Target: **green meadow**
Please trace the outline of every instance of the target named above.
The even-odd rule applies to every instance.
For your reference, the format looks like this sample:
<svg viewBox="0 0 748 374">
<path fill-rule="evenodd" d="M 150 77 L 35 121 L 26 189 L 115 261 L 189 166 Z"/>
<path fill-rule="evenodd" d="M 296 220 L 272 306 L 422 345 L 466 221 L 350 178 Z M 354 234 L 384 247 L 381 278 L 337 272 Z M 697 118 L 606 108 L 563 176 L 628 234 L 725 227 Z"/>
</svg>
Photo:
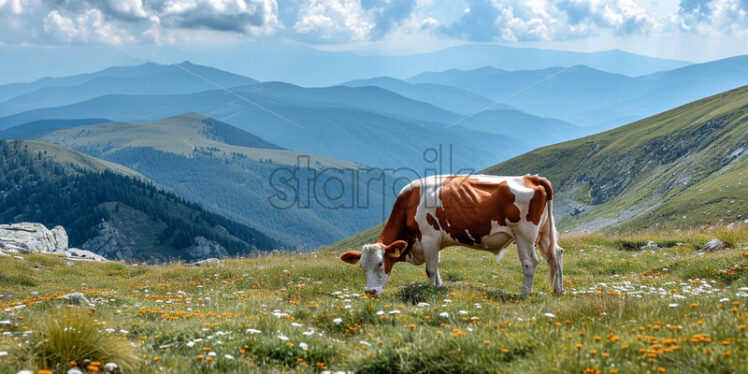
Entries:
<svg viewBox="0 0 748 374">
<path fill-rule="evenodd" d="M 58 257 L 37 255 L 0 258 L 0 374 L 22 371 L 65 373 L 74 365 L 84 372 L 105 371 L 104 365 L 114 361 L 122 371 L 140 373 L 349 372 L 372 373 L 396 372 L 411 373 L 468 372 L 483 373 L 571 372 L 580 373 L 748 373 L 748 309 L 748 224 L 686 231 L 651 232 L 625 236 L 584 235 L 562 236 L 560 243 L 564 248 L 565 295 L 558 297 L 550 295 L 547 264 L 540 262 L 532 296 L 518 298 L 523 275 L 513 247 L 499 265 L 489 253 L 460 248 L 444 249 L 440 268 L 445 286 L 429 287 L 424 268 L 405 264 L 396 265 L 381 299 L 363 297 L 364 275 L 360 268 L 342 263 L 338 258 L 345 246 L 335 246 L 308 253 L 276 253 L 255 258 L 226 259 L 223 266 L 195 266 L 187 264 L 133 265 L 118 262 L 70 264 Z M 728 247 L 711 252 L 696 250 L 713 238 L 721 239 Z M 60 296 L 81 291 L 90 303 L 73 305 Z M 654 243 L 658 249 L 640 249 Z"/>
</svg>

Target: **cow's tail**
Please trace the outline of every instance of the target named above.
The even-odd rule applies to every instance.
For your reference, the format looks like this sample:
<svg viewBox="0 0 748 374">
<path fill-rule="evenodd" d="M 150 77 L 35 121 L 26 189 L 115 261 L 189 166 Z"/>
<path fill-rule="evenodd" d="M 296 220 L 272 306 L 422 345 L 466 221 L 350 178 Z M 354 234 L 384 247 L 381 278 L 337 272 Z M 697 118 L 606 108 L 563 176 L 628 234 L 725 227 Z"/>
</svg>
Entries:
<svg viewBox="0 0 748 374">
<path fill-rule="evenodd" d="M 562 256 L 563 250 L 558 245 L 556 239 L 558 235 L 554 222 L 553 213 L 553 191 L 550 182 L 544 178 L 538 178 L 538 184 L 542 185 L 546 192 L 547 201 L 546 206 L 546 219 L 544 223 L 544 227 L 540 230 L 544 237 L 540 240 L 542 245 L 541 248 L 549 265 L 551 281 L 555 293 L 560 295 L 563 291 L 563 260 Z"/>
</svg>

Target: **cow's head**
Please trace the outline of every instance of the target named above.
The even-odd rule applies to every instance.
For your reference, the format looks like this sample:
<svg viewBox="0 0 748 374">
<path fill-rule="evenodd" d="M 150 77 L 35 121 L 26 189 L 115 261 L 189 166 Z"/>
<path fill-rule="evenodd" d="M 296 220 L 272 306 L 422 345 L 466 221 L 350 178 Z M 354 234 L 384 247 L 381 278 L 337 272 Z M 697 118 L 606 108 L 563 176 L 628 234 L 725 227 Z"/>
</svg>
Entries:
<svg viewBox="0 0 748 374">
<path fill-rule="evenodd" d="M 350 251 L 346 252 L 341 255 L 341 260 L 347 263 L 352 264 L 359 263 L 361 267 L 366 273 L 367 283 L 365 291 L 367 295 L 376 296 L 380 295 L 391 271 L 392 267 L 401 257 L 408 245 L 404 240 L 398 240 L 388 245 L 378 243 L 368 244 L 364 245 L 361 252 L 355 251 Z"/>
</svg>

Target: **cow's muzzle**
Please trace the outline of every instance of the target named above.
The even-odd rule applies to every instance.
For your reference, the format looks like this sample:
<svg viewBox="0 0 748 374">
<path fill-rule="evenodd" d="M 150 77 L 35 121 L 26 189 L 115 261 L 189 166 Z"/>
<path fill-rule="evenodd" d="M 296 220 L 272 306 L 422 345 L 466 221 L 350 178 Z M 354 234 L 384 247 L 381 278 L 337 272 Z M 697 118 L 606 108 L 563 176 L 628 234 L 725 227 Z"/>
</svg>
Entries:
<svg viewBox="0 0 748 374">
<path fill-rule="evenodd" d="M 365 290 L 366 295 L 372 297 L 377 297 L 379 294 L 379 290 L 375 289 L 369 289 Z"/>
</svg>

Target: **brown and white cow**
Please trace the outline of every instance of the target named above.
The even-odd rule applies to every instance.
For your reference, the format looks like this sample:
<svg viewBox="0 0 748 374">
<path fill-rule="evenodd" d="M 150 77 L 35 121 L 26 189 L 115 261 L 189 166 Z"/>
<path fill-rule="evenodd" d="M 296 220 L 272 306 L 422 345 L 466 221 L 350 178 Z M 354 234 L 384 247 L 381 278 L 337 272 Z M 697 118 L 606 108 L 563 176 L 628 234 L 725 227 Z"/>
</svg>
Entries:
<svg viewBox="0 0 748 374">
<path fill-rule="evenodd" d="M 552 215 L 552 187 L 547 179 L 537 176 L 506 177 L 483 175 L 468 175 L 452 176 L 442 175 L 415 180 L 403 188 L 398 195 L 389 218 L 379 236 L 374 243 L 364 245 L 361 252 L 349 251 L 342 254 L 341 260 L 350 264 L 359 263 L 366 272 L 367 281 L 366 294 L 377 296 L 381 293 L 395 263 L 404 261 L 415 265 L 426 264 L 426 272 L 432 285 L 442 285 L 438 268 L 441 248 L 457 245 L 493 252 L 500 261 L 508 244 L 516 242 L 524 273 L 523 296 L 531 292 L 538 258 L 535 249 L 536 243 L 550 267 L 551 282 L 555 293 L 562 294 L 562 249 L 556 243 L 556 232 Z"/>
</svg>

